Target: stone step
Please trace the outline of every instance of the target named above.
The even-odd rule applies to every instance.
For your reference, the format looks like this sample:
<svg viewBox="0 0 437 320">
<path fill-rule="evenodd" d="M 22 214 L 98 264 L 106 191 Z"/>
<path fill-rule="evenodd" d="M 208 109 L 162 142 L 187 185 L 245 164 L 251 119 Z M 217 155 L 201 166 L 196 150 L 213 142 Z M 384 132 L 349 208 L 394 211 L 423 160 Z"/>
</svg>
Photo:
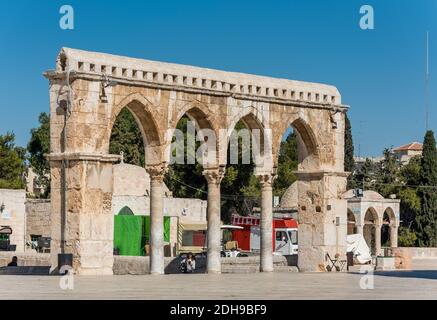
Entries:
<svg viewBox="0 0 437 320">
<path fill-rule="evenodd" d="M 256 273 L 260 272 L 259 269 L 259 265 L 243 265 L 235 264 L 233 265 L 229 264 L 227 265 L 223 264 L 222 267 L 222 273 Z M 297 267 L 292 266 L 274 265 L 274 272 L 282 273 L 293 272 L 299 272 Z"/>
</svg>

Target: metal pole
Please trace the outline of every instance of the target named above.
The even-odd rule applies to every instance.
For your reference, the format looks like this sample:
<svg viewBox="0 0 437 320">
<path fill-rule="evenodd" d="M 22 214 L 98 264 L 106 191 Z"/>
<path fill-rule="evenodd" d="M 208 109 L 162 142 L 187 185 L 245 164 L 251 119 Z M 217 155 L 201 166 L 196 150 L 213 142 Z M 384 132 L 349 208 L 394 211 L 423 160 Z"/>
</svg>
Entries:
<svg viewBox="0 0 437 320">
<path fill-rule="evenodd" d="M 426 131 L 428 131 L 429 125 L 429 33 L 430 32 L 426 31 L 426 63 L 425 84 L 425 127 Z"/>
<path fill-rule="evenodd" d="M 64 108 L 64 126 L 61 146 L 63 155 L 61 171 L 61 220 L 61 253 L 64 254 L 65 252 L 65 245 L 66 241 L 65 237 L 66 233 L 67 207 L 67 176 L 68 160 L 66 159 L 67 139 L 67 124 L 68 116 L 71 110 L 71 103 L 72 101 L 71 96 L 72 90 L 70 84 L 70 70 L 68 70 L 66 74 L 66 79 L 68 91 L 67 96 L 67 102 Z"/>
</svg>

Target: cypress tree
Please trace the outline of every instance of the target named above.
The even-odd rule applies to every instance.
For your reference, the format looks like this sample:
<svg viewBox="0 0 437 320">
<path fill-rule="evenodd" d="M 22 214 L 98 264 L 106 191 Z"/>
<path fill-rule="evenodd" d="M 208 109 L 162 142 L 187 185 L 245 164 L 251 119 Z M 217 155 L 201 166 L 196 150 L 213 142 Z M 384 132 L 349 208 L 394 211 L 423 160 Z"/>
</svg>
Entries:
<svg viewBox="0 0 437 320">
<path fill-rule="evenodd" d="M 353 175 L 355 167 L 354 154 L 354 150 L 352 134 L 351 129 L 351 123 L 346 113 L 345 116 L 345 122 L 344 145 L 344 170 L 348 172 L 352 172 L 348 179 L 347 187 L 348 189 L 356 187 L 354 182 Z"/>
<path fill-rule="evenodd" d="M 420 246 L 437 246 L 437 157 L 436 142 L 434 136 L 433 131 L 427 131 L 424 139 L 421 163 L 420 182 L 420 190 L 419 194 L 421 202 L 421 209 L 419 213 L 416 217 L 416 221 L 418 234 L 418 242 Z"/>
</svg>

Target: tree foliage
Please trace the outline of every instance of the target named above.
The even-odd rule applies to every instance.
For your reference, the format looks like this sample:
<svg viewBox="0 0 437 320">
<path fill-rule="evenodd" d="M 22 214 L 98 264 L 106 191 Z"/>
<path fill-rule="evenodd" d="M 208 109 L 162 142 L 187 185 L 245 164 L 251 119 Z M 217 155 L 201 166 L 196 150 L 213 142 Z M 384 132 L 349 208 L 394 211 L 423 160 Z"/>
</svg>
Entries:
<svg viewBox="0 0 437 320">
<path fill-rule="evenodd" d="M 43 198 L 47 198 L 50 193 L 50 166 L 49 162 L 46 158 L 45 155 L 50 153 L 50 116 L 46 113 L 41 113 L 39 116 L 39 127 L 32 129 L 30 140 L 27 146 L 27 150 L 29 153 L 29 162 L 32 169 L 36 175 L 36 181 L 39 187 L 43 188 L 44 193 L 40 195 Z"/>
<path fill-rule="evenodd" d="M 145 163 L 145 154 L 143 138 L 141 131 L 132 113 L 127 108 L 123 108 L 117 117 L 112 129 L 110 141 L 109 152 L 112 154 L 119 154 L 123 151 L 124 162 L 144 167 Z"/>
<path fill-rule="evenodd" d="M 424 140 L 421 164 L 419 198 L 420 196 L 421 208 L 416 217 L 416 222 L 419 245 L 422 246 L 437 246 L 437 157 L 436 142 L 432 131 L 427 131 Z"/>
<path fill-rule="evenodd" d="M 207 183 L 202 173 L 204 168 L 196 160 L 195 164 L 178 164 L 176 163 L 169 166 L 169 170 L 165 178 L 165 183 L 172 192 L 175 197 L 188 198 L 195 198 L 206 199 L 207 193 Z M 184 159 L 186 160 L 188 156 L 192 157 L 195 155 L 187 155 L 187 140 L 195 138 L 187 131 L 187 127 L 189 119 L 187 116 L 183 116 L 178 123 L 176 128 L 184 133 Z M 196 150 L 200 146 L 200 142 L 196 142 Z M 176 150 L 173 150 L 174 154 L 175 157 Z"/>
<path fill-rule="evenodd" d="M 347 114 L 345 114 L 345 123 L 344 146 L 344 171 L 352 173 L 348 178 L 347 185 L 347 189 L 356 188 L 356 180 L 353 179 L 353 175 L 354 169 L 355 171 L 354 150 L 353 139 L 352 135 L 351 124 Z"/>
<path fill-rule="evenodd" d="M 252 157 L 252 144 L 246 145 L 241 135 L 238 135 L 238 163 L 234 164 L 231 164 L 230 153 L 230 147 L 228 144 L 228 160 L 225 175 L 221 185 L 221 191 L 223 195 L 222 200 L 222 216 L 226 222 L 230 222 L 231 214 L 234 212 L 242 215 L 246 215 L 251 213 L 254 206 L 258 204 L 258 199 L 260 196 L 260 186 L 258 178 L 252 174 L 255 167 Z M 248 130 L 244 123 L 240 121 L 236 124 L 234 133 L 239 134 L 243 130 Z M 249 157 L 250 161 L 249 163 L 243 163 L 244 154 Z"/>
<path fill-rule="evenodd" d="M 280 150 L 278 160 L 277 177 L 274 183 L 273 190 L 274 195 L 281 197 L 290 186 L 297 179 L 294 173 L 297 169 L 298 165 L 298 156 L 297 137 L 294 131 L 289 134 L 285 140 L 281 142 Z"/>
<path fill-rule="evenodd" d="M 7 133 L 4 135 L 0 135 L 0 188 L 11 189 L 23 189 L 25 186 L 24 180 L 25 162 L 25 149 L 15 146 L 15 135 L 12 133 Z"/>
<path fill-rule="evenodd" d="M 398 232 L 398 246 L 403 247 L 413 247 L 415 246 L 417 241 L 417 237 L 416 233 L 412 230 L 403 226 L 400 226 Z"/>
<path fill-rule="evenodd" d="M 376 179 L 378 175 L 379 165 L 368 158 L 366 158 L 364 164 L 353 173 L 351 178 L 353 181 L 352 183 L 355 188 L 370 189 L 374 189 L 376 184 Z"/>
<path fill-rule="evenodd" d="M 383 152 L 383 159 L 379 165 L 378 176 L 376 177 L 377 185 L 377 191 L 383 196 L 387 198 L 392 194 L 396 194 L 398 190 L 399 176 L 400 164 L 393 153 L 390 149 L 386 148 Z"/>
</svg>

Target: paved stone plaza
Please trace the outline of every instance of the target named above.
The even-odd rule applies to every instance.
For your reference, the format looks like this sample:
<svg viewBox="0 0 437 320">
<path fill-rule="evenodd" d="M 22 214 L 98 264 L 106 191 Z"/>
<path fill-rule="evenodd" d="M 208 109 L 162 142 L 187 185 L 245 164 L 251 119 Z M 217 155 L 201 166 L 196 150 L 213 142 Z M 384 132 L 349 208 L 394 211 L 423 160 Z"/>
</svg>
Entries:
<svg viewBox="0 0 437 320">
<path fill-rule="evenodd" d="M 431 263 L 425 261 L 418 269 L 423 270 L 386 272 L 375 274 L 373 290 L 364 290 L 360 288 L 361 274 L 349 273 L 282 273 L 230 274 L 215 275 L 199 274 L 187 275 L 189 274 L 156 276 L 77 276 L 74 280 L 74 290 L 61 290 L 59 285 L 60 277 L 50 276 L 0 276 L 0 299 L 437 299 L 437 272 L 435 262 Z M 188 285 L 193 290 L 186 290 Z"/>
</svg>

